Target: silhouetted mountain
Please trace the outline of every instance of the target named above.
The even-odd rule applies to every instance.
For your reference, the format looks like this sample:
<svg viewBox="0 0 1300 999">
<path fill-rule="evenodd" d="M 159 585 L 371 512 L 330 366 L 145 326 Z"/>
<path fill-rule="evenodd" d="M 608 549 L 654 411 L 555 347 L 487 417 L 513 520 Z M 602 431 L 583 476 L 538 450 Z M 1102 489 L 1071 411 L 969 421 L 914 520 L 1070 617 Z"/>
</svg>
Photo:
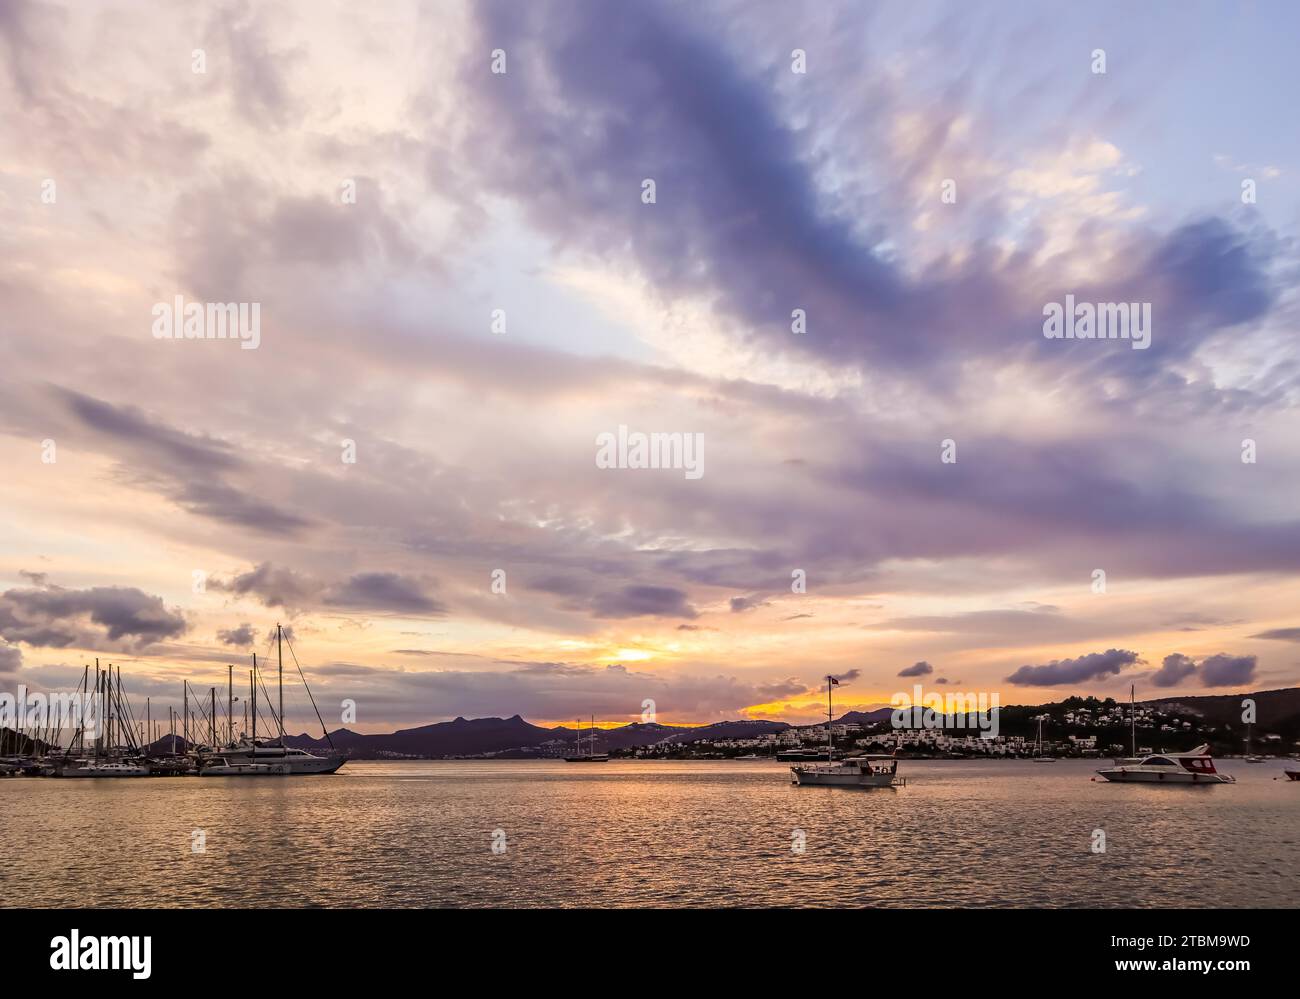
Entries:
<svg viewBox="0 0 1300 999">
<path fill-rule="evenodd" d="M 144 750 L 147 755 L 166 755 L 172 752 L 173 741 L 171 735 L 166 735 L 145 747 Z M 186 753 L 191 747 L 182 736 L 178 735 L 175 738 L 175 753 Z"/>
<path fill-rule="evenodd" d="M 429 758 L 501 754 L 512 756 L 563 755 L 576 749 L 579 735 L 585 752 L 591 730 L 562 726 L 543 729 L 516 715 L 509 718 L 456 719 L 385 734 L 366 735 L 340 728 L 330 734 L 334 748 L 358 759 L 398 756 Z M 1257 702 L 1260 722 L 1257 731 L 1300 732 L 1300 687 L 1246 694 L 1175 697 L 1143 702 L 1202 716 L 1210 723 L 1240 729 L 1241 700 L 1249 696 Z M 665 743 L 678 744 L 707 739 L 753 738 L 768 733 L 778 733 L 794 726 L 782 721 L 737 720 L 692 727 L 639 722 L 596 731 L 596 751 L 604 752 Z M 1094 698 L 1068 698 L 1060 702 L 1036 706 L 1002 706 L 1002 730 L 1011 735 L 1033 731 L 1034 719 L 1040 712 L 1054 716 L 1069 708 L 1101 703 Z M 839 717 L 835 723 L 867 725 L 889 722 L 894 710 L 886 707 L 865 712 L 849 711 Z M 328 748 L 327 740 L 303 735 L 285 737 L 289 745 L 313 751 Z M 158 743 L 166 750 L 170 741 L 166 737 Z"/>
</svg>

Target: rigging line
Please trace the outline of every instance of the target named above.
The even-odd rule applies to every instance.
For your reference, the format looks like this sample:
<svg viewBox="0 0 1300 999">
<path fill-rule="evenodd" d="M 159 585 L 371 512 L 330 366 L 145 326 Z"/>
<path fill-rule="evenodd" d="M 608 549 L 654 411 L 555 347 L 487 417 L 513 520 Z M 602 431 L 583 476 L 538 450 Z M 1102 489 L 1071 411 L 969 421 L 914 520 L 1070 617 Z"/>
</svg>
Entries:
<svg viewBox="0 0 1300 999">
<path fill-rule="evenodd" d="M 298 661 L 292 643 L 288 636 L 284 636 L 285 641 L 289 646 L 294 663 L 299 673 L 305 688 L 309 695 L 311 702 L 322 728 L 323 733 L 332 751 L 334 746 L 322 718 L 304 674 Z"/>
</svg>

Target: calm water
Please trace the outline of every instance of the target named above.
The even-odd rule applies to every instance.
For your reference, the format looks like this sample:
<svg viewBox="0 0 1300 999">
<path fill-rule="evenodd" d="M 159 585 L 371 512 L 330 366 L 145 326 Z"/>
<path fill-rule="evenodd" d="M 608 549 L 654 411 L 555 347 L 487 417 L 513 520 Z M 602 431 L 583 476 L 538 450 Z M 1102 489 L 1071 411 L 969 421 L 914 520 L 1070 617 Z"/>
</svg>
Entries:
<svg viewBox="0 0 1300 999">
<path fill-rule="evenodd" d="M 770 763 L 634 762 L 587 765 L 532 762 L 354 762 L 334 777 L 276 779 L 0 780 L 0 904 L 8 906 L 830 906 L 1300 906 L 1300 784 L 1281 779 L 1281 765 L 1224 763 L 1240 783 L 1208 788 L 1121 786 L 1089 781 L 1095 764 L 903 762 L 907 788 L 870 791 L 793 787 L 784 766 Z M 190 849 L 195 828 L 206 832 L 206 853 Z M 493 830 L 505 832 L 506 853 L 492 853 Z M 1098 827 L 1107 835 L 1105 854 L 1090 850 Z M 796 829 L 807 837 L 803 854 L 792 851 Z"/>
</svg>

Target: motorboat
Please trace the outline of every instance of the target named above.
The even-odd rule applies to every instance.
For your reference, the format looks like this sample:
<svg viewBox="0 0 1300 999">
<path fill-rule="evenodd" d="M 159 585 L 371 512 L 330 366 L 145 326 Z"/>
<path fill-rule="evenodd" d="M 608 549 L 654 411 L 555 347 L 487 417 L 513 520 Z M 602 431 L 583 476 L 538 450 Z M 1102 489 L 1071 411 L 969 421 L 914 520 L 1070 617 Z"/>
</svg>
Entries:
<svg viewBox="0 0 1300 999">
<path fill-rule="evenodd" d="M 885 755 L 867 755 L 852 757 L 834 764 L 807 764 L 791 766 L 792 783 L 803 786 L 837 786 L 870 788 L 891 787 L 905 781 L 897 775 L 898 760 L 895 754 Z"/>
<path fill-rule="evenodd" d="M 236 744 L 221 748 L 219 756 L 206 757 L 210 760 L 222 759 L 229 767 L 267 767 L 278 768 L 268 772 L 282 773 L 292 775 L 333 774 L 347 761 L 341 753 L 335 753 L 319 756 L 301 749 L 289 747 L 278 743 L 268 744 L 260 740 L 255 742 L 245 737 Z M 207 771 L 207 765 L 200 768 L 201 775 Z"/>
<path fill-rule="evenodd" d="M 199 769 L 199 776 L 207 777 L 226 776 L 286 776 L 293 773 L 288 762 L 263 763 L 232 763 L 224 757 L 212 757 Z"/>
<path fill-rule="evenodd" d="M 54 776 L 64 778 L 117 778 L 146 777 L 150 775 L 150 768 L 144 764 L 119 761 L 107 761 L 85 760 L 62 766 L 56 769 Z"/>
<path fill-rule="evenodd" d="M 1203 744 L 1188 752 L 1149 755 L 1136 764 L 1128 764 L 1097 770 L 1098 774 L 1110 782 L 1135 782 L 1181 784 L 1202 784 L 1235 783 L 1235 777 L 1218 773 L 1211 758 L 1208 744 Z"/>
</svg>

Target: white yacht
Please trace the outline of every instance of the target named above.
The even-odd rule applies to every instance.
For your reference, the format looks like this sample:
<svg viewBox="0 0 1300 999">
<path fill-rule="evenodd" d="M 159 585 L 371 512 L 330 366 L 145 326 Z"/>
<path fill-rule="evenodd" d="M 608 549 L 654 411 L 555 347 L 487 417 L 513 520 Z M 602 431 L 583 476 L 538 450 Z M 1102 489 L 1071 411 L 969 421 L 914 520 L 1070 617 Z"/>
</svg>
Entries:
<svg viewBox="0 0 1300 999">
<path fill-rule="evenodd" d="M 289 764 L 283 761 L 262 763 L 232 763 L 224 757 L 214 757 L 208 759 L 199 771 L 199 776 L 207 777 L 224 776 L 284 776 L 290 774 Z"/>
<path fill-rule="evenodd" d="M 250 677 L 250 691 L 249 704 L 252 710 L 251 736 L 245 732 L 235 741 L 233 730 L 233 685 L 233 670 L 229 679 L 227 715 L 230 727 L 227 745 L 198 749 L 200 775 L 222 776 L 274 774 L 285 775 L 302 775 L 333 774 L 345 764 L 346 757 L 332 748 L 323 756 L 285 745 L 282 642 L 289 641 L 290 650 L 309 695 L 310 691 L 293 649 L 292 640 L 284 636 L 281 626 L 277 623 L 276 632 L 279 690 L 279 711 L 271 711 L 279 733 L 276 739 L 258 739 L 257 656 L 253 656 L 254 667 Z M 317 711 L 325 739 L 329 742 L 329 735 Z"/>
<path fill-rule="evenodd" d="M 318 756 L 303 750 L 274 743 L 268 744 L 260 741 L 255 745 L 245 737 L 234 745 L 220 748 L 218 756 L 210 757 L 209 761 L 223 760 L 225 766 L 234 768 L 254 766 L 275 768 L 272 772 L 293 775 L 332 774 L 344 765 L 345 759 L 339 752 Z M 205 766 L 201 772 L 206 773 L 209 767 Z"/>
<path fill-rule="evenodd" d="M 1129 764 L 1101 769 L 1096 772 L 1106 780 L 1113 782 L 1138 782 L 1180 784 L 1200 784 L 1235 783 L 1235 778 L 1229 775 L 1217 773 L 1207 743 L 1185 753 L 1170 753 L 1149 755 L 1136 764 Z"/>
<path fill-rule="evenodd" d="M 112 778 L 147 777 L 150 773 L 148 765 L 115 761 L 106 761 L 84 760 L 57 768 L 53 776 L 65 778 Z"/>
</svg>

